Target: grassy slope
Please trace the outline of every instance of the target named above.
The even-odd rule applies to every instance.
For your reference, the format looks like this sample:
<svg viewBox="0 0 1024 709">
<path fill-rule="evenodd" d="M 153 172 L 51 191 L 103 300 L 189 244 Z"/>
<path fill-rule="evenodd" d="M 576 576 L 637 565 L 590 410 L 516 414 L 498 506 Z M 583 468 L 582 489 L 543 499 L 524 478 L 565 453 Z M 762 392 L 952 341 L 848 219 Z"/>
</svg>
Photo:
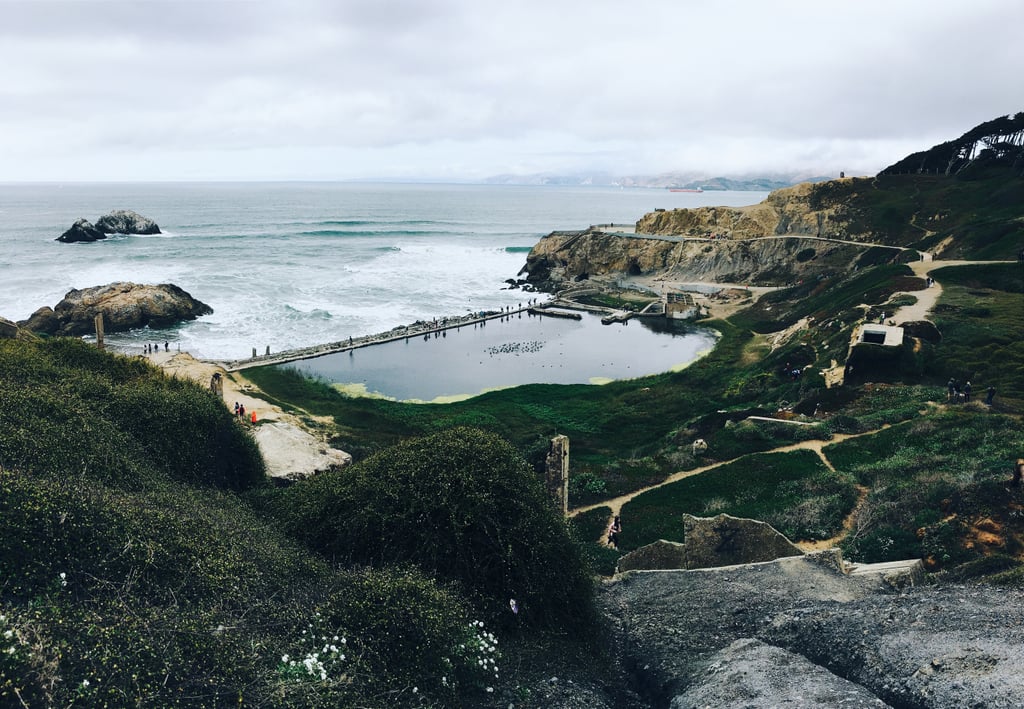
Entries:
<svg viewBox="0 0 1024 709">
<path fill-rule="evenodd" d="M 31 343 L 0 340 L 0 588 L 0 705 L 7 706 L 348 706 L 457 705 L 492 678 L 480 669 L 480 629 L 469 624 L 475 615 L 461 596 L 409 568 L 348 570 L 332 566 L 305 549 L 247 504 L 245 496 L 271 494 L 254 441 L 217 398 L 193 383 L 170 379 L 141 361 L 111 356 L 77 340 L 55 340 Z M 314 651 L 324 663 L 324 677 L 307 671 L 301 660 Z M 311 629 L 321 638 L 314 647 L 309 640 Z"/>
<path fill-rule="evenodd" d="M 935 402 L 945 401 L 944 383 L 950 376 L 974 380 L 976 394 L 982 397 L 989 382 L 997 382 L 996 410 L 1017 415 L 1024 409 L 1019 344 L 1024 334 L 1021 270 L 1015 263 L 986 266 L 946 268 L 936 274 L 945 287 L 936 320 L 943 337 L 941 342 L 909 349 L 895 367 L 883 362 L 858 373 L 858 385 L 826 390 L 815 371 L 843 355 L 853 327 L 866 315 L 893 310 L 892 293 L 921 285 L 902 264 L 860 269 L 850 280 L 809 284 L 773 295 L 772 308 L 743 311 L 726 322 L 711 323 L 723 334 L 716 351 L 684 372 L 596 387 L 532 386 L 492 393 L 452 405 L 409 405 L 343 397 L 322 386 L 300 404 L 336 417 L 342 447 L 351 442 L 371 447 L 386 445 L 390 438 L 466 422 L 502 433 L 536 462 L 549 436 L 563 432 L 572 438 L 571 505 L 590 504 L 655 483 L 670 473 L 765 450 L 803 438 L 829 439 L 831 432 L 861 432 L 920 417 Z M 750 514 L 769 519 L 796 536 L 818 538 L 832 533 L 853 504 L 849 470 L 840 469 L 841 476 L 824 491 L 804 490 L 805 498 L 767 496 Z M 669 535 L 664 528 L 678 512 L 675 506 L 661 515 L 634 502 L 630 514 L 643 520 L 626 526 L 637 538 L 623 537 L 624 548 Z M 820 427 L 799 427 L 744 421 L 748 414 L 774 414 L 781 406 L 808 414 L 818 408 Z M 755 332 L 769 332 L 811 315 L 816 323 L 773 353 Z M 899 520 L 900 553 L 922 552 L 913 516 Z M 700 499 L 693 512 L 742 509 L 729 491 Z M 265 370 L 253 373 L 258 383 L 283 397 L 290 385 L 287 374 Z M 847 549 L 852 555 L 871 560 L 892 554 L 870 540 Z M 692 457 L 688 444 L 698 436 L 710 442 L 707 458 Z M 779 372 L 786 365 L 811 368 L 796 382 Z M 606 549 L 591 552 L 599 567 L 609 569 Z M 963 529 L 944 543 L 948 548 L 966 540 Z"/>
<path fill-rule="evenodd" d="M 845 205 L 852 233 L 870 233 L 874 242 L 909 247 L 928 251 L 948 237 L 955 237 L 954 245 L 944 253 L 944 258 L 968 258 L 982 260 L 1014 260 L 1024 241 L 1024 180 L 1007 176 L 1006 170 L 977 170 L 971 175 L 959 178 L 930 175 L 885 176 L 826 182 L 815 186 L 812 206 Z"/>
</svg>

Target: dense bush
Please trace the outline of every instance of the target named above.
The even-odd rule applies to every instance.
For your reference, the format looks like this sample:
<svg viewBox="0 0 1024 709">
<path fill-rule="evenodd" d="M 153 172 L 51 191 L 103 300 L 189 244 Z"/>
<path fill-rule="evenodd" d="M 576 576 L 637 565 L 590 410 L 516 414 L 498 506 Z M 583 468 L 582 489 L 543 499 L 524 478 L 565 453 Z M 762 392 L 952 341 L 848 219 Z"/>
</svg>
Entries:
<svg viewBox="0 0 1024 709">
<path fill-rule="evenodd" d="M 417 572 L 387 570 L 335 571 L 286 538 L 232 495 L 171 484 L 159 491 L 125 492 L 80 479 L 71 482 L 0 470 L 0 634 L 9 632 L 14 652 L 0 657 L 0 705 L 8 706 L 15 690 L 31 706 L 102 705 L 204 706 L 235 705 L 312 707 L 458 704 L 457 697 L 495 683 L 496 642 L 471 615 L 465 600 Z M 483 657 L 495 661 L 485 667 L 478 663 Z"/>
<path fill-rule="evenodd" d="M 189 483 L 239 490 L 264 481 L 264 465 L 254 441 L 237 423 L 220 400 L 194 382 L 170 378 L 141 361 L 104 352 L 75 339 L 56 339 L 37 343 L 0 340 L 0 431 L 0 466 L 25 471 L 47 472 L 52 475 L 83 476 L 128 489 L 139 489 L 167 477 Z"/>
<path fill-rule="evenodd" d="M 514 597 L 522 609 L 517 619 L 527 624 L 575 625 L 591 620 L 591 582 L 584 563 L 537 475 L 508 442 L 495 435 L 472 429 L 461 428 L 401 443 L 347 469 L 319 476 L 284 491 L 274 506 L 287 530 L 329 557 L 347 563 L 375 565 L 412 564 L 433 575 L 456 582 L 468 592 L 488 617 L 511 621 L 508 603 Z"/>
</svg>

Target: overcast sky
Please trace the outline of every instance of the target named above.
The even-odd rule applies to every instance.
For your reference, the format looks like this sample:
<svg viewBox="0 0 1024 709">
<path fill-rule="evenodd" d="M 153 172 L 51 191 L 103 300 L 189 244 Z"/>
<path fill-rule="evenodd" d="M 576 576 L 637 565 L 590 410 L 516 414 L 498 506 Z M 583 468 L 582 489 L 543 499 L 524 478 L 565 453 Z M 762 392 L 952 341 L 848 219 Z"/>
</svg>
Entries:
<svg viewBox="0 0 1024 709">
<path fill-rule="evenodd" d="M 500 174 L 607 172 L 616 175 L 692 172 L 707 176 L 799 170 L 823 174 L 871 174 L 912 152 L 958 136 L 982 121 L 1024 110 L 1024 2 L 1018 0 L 505 0 L 0 0 L 0 181 L 424 178 L 461 180 Z"/>
</svg>

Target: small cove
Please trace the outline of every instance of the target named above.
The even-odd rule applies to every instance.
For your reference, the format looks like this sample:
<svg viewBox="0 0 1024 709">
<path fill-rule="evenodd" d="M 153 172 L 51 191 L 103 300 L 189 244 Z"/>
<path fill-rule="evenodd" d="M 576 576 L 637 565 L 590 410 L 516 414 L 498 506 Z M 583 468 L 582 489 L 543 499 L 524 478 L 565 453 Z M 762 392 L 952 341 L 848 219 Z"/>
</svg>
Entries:
<svg viewBox="0 0 1024 709">
<path fill-rule="evenodd" d="M 594 384 L 655 374 L 686 366 L 714 346 L 716 335 L 713 331 L 680 321 L 657 319 L 634 319 L 625 324 L 602 325 L 598 315 L 584 314 L 581 321 L 523 314 L 425 336 L 412 334 L 409 338 L 281 365 L 332 384 L 347 393 L 378 396 L 404 401 L 442 402 L 473 396 L 490 390 L 533 383 Z"/>
</svg>

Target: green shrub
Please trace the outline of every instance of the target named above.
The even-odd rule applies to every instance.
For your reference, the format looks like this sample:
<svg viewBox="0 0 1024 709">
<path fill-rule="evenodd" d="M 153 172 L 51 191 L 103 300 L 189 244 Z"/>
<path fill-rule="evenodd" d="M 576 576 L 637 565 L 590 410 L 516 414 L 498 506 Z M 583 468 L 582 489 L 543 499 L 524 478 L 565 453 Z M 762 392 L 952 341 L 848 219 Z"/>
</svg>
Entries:
<svg viewBox="0 0 1024 709">
<path fill-rule="evenodd" d="M 83 476 L 128 489 L 140 489 L 170 478 L 193 484 L 240 490 L 264 481 L 264 465 L 254 440 L 232 417 L 221 400 L 193 382 L 170 378 L 143 362 L 101 351 L 79 340 L 58 338 L 40 342 L 0 341 L 0 431 L 0 467 L 68 476 Z"/>
<path fill-rule="evenodd" d="M 413 564 L 429 574 L 458 583 L 475 600 L 486 617 L 511 622 L 508 599 L 516 598 L 522 610 L 516 620 L 529 624 L 571 626 L 592 620 L 592 586 L 586 566 L 536 474 L 508 442 L 491 433 L 460 428 L 417 439 L 408 440 L 346 469 L 322 475 L 284 490 L 274 508 L 288 531 L 329 557 L 352 564 L 384 565 Z"/>
</svg>

